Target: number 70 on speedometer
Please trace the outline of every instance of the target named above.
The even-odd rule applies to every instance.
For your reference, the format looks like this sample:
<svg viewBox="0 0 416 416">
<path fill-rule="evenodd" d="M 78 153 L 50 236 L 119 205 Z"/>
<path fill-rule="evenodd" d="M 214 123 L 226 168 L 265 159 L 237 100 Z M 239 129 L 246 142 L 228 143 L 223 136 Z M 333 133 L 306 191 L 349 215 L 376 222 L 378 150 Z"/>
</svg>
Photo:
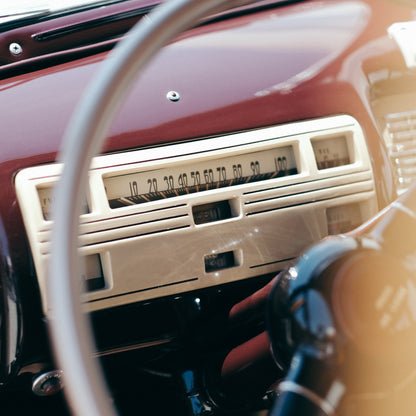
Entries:
<svg viewBox="0 0 416 416">
<path fill-rule="evenodd" d="M 214 189 L 271 179 L 283 176 L 293 175 L 298 173 L 294 152 L 292 146 L 279 147 L 279 148 L 204 161 L 127 174 L 105 178 L 104 182 L 110 206 L 114 208 L 122 206 L 140 203 Z"/>
</svg>

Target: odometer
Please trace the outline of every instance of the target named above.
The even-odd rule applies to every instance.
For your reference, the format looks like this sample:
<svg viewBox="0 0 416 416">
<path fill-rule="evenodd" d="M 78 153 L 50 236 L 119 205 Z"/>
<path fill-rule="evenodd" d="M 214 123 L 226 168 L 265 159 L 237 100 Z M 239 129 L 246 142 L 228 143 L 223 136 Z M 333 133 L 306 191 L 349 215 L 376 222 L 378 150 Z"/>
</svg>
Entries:
<svg viewBox="0 0 416 416">
<path fill-rule="evenodd" d="M 104 178 L 104 183 L 110 207 L 115 208 L 158 200 L 193 193 L 265 180 L 285 176 L 297 174 L 298 171 L 292 145 L 273 149 L 220 158 L 158 169 L 138 172 Z"/>
</svg>

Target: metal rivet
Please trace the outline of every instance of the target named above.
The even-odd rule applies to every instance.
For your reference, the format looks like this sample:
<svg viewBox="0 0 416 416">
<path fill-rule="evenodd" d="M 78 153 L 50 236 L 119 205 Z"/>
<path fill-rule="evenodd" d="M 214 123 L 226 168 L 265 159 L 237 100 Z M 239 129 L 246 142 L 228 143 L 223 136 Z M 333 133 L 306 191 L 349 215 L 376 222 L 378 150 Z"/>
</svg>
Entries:
<svg viewBox="0 0 416 416">
<path fill-rule="evenodd" d="M 170 101 L 175 102 L 180 100 L 180 96 L 178 92 L 174 91 L 169 91 L 166 96 Z"/>
<path fill-rule="evenodd" d="M 18 56 L 22 54 L 23 50 L 20 44 L 14 42 L 9 45 L 9 49 L 10 53 L 14 56 Z"/>
</svg>

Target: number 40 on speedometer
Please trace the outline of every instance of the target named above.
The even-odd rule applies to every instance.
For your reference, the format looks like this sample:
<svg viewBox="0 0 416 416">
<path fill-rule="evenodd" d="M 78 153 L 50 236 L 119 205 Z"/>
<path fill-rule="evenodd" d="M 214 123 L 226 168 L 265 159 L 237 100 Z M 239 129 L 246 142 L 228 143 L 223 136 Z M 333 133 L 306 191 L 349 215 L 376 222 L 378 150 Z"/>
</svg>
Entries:
<svg viewBox="0 0 416 416">
<path fill-rule="evenodd" d="M 266 180 L 284 176 L 293 175 L 298 173 L 292 145 L 279 148 L 204 161 L 152 170 L 105 178 L 104 182 L 110 207 L 115 208 L 169 198 L 186 194 Z"/>
</svg>

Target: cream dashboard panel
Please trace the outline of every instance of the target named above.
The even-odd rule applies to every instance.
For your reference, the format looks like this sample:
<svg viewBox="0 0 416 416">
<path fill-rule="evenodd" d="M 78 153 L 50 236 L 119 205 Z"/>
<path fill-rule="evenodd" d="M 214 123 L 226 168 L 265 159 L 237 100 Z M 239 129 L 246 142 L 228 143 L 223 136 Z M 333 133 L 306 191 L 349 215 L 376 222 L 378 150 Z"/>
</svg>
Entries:
<svg viewBox="0 0 416 416">
<path fill-rule="evenodd" d="M 294 123 L 252 131 L 95 157 L 90 168 L 86 203 L 80 218 L 80 254 L 86 264 L 79 278 L 85 290 L 83 298 L 89 310 L 96 310 L 249 278 L 282 270 L 304 247 L 329 234 L 347 231 L 376 213 L 377 207 L 373 176 L 363 133 L 357 121 L 349 116 L 335 116 L 322 119 Z M 34 260 L 45 313 L 48 311 L 46 278 L 50 248 L 53 198 L 52 187 L 57 182 L 62 166 L 53 164 L 24 169 L 16 175 L 16 188 Z"/>
</svg>

